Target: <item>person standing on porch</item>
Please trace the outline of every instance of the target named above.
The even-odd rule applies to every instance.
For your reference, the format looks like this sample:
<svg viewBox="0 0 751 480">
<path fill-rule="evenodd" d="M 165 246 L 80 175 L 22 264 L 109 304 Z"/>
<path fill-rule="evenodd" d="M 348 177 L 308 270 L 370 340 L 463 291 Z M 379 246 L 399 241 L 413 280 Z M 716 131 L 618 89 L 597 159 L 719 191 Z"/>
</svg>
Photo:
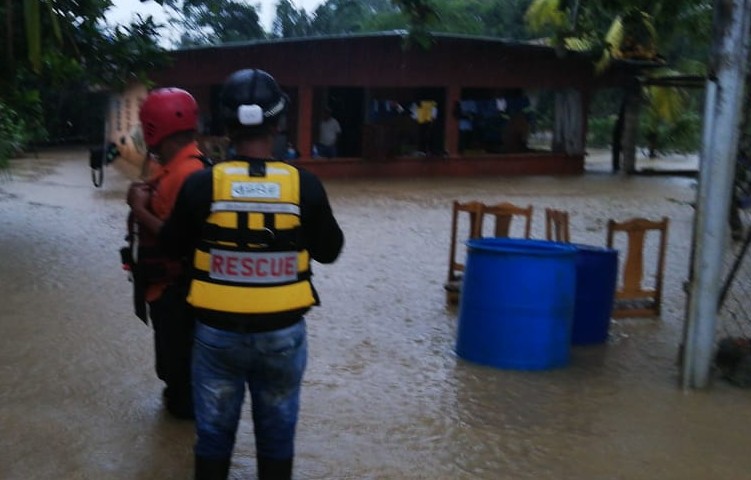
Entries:
<svg viewBox="0 0 751 480">
<path fill-rule="evenodd" d="M 318 156 L 328 158 L 330 158 L 338 156 L 337 145 L 338 139 L 342 131 L 341 127 L 337 119 L 332 116 L 332 112 L 330 108 L 326 107 L 323 114 L 323 118 L 319 126 L 319 141 L 317 146 Z"/>
</svg>

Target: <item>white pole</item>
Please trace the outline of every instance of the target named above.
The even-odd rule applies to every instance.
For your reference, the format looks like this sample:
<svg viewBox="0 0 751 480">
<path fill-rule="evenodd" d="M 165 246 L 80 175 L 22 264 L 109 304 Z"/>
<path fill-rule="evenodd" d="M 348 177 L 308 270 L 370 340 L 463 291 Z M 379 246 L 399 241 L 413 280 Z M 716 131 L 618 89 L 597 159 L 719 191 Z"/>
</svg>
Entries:
<svg viewBox="0 0 751 480">
<path fill-rule="evenodd" d="M 699 189 L 696 210 L 694 257 L 692 263 L 690 293 L 682 376 L 683 388 L 704 388 L 708 387 L 715 343 L 717 308 L 724 248 L 727 235 L 731 192 L 738 146 L 740 118 L 747 62 L 751 0 L 715 0 L 714 37 L 707 88 L 700 165 Z"/>
</svg>

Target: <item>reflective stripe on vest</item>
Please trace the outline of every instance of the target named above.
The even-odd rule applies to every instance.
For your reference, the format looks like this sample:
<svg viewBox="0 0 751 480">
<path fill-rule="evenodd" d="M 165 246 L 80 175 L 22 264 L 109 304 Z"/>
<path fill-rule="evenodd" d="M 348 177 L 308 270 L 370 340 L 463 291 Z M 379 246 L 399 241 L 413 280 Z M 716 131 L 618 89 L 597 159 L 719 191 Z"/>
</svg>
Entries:
<svg viewBox="0 0 751 480">
<path fill-rule="evenodd" d="M 213 167 L 213 204 L 194 258 L 194 273 L 188 300 L 195 307 L 223 312 L 246 314 L 278 313 L 307 308 L 316 303 L 310 279 L 310 265 L 309 254 L 300 244 L 301 227 L 299 174 L 295 168 L 280 162 L 266 162 L 265 176 L 250 176 L 248 162 L 233 161 L 219 164 Z"/>
</svg>

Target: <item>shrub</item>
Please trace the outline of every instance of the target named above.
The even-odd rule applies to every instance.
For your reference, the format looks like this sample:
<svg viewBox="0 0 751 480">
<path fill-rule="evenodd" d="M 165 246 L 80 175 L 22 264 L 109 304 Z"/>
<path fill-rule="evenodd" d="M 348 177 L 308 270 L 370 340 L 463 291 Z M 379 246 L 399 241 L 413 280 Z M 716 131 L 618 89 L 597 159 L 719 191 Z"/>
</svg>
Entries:
<svg viewBox="0 0 751 480">
<path fill-rule="evenodd" d="M 588 124 L 588 129 L 587 142 L 590 147 L 601 148 L 609 147 L 612 142 L 613 129 L 616 121 L 616 115 L 610 115 L 608 116 L 590 117 Z"/>
<path fill-rule="evenodd" d="M 652 147 L 656 154 L 677 153 L 690 153 L 698 151 L 701 146 L 701 117 L 697 112 L 688 111 L 682 113 L 673 123 L 653 122 L 644 113 L 640 117 L 640 123 L 637 133 L 637 145 L 646 148 Z M 587 145 L 594 148 L 608 148 L 612 143 L 612 136 L 614 125 L 617 119 L 616 114 L 607 116 L 593 116 L 588 119 Z"/>
<path fill-rule="evenodd" d="M 26 136 L 24 122 L 14 110 L 0 100 L 0 169 L 4 169 L 8 167 L 9 159 L 21 152 L 24 146 Z"/>
<path fill-rule="evenodd" d="M 650 121 L 646 116 L 642 116 L 639 131 L 639 143 L 648 147 L 652 146 L 656 153 L 689 153 L 698 151 L 701 147 L 701 136 L 702 120 L 698 112 L 688 111 L 680 114 L 678 118 L 672 123 L 661 122 L 656 124 Z"/>
</svg>

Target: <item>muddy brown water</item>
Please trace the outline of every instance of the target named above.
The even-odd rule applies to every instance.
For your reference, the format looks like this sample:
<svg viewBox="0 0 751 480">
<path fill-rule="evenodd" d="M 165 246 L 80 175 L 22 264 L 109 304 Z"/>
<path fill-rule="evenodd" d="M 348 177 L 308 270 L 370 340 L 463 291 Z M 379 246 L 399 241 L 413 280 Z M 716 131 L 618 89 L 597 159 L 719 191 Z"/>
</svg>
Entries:
<svg viewBox="0 0 751 480">
<path fill-rule="evenodd" d="M 347 240 L 341 260 L 330 266 L 315 265 L 315 279 L 324 304 L 309 314 L 310 353 L 297 438 L 296 479 L 751 479 L 749 393 L 716 380 L 709 391 L 684 392 L 678 388 L 677 351 L 682 329 L 685 298 L 680 287 L 686 276 L 695 180 L 675 177 L 622 177 L 598 172 L 575 177 L 477 178 L 402 180 L 338 180 L 325 182 Z M 119 262 L 118 250 L 123 241 L 127 179 L 109 166 L 102 189 L 91 184 L 85 150 L 47 151 L 14 161 L 11 176 L 0 183 L 0 479 L 192 479 L 193 424 L 172 420 L 161 410 L 160 385 L 153 372 L 153 332 L 132 315 L 129 284 Z M 574 242 L 603 246 L 607 218 L 670 216 L 671 222 L 662 320 L 632 319 L 614 321 L 607 345 L 572 348 L 570 366 L 536 373 L 476 366 L 457 357 L 454 351 L 458 311 L 446 306 L 442 285 L 446 276 L 451 203 L 454 199 L 513 202 L 535 205 L 534 237 L 543 237 L 542 209 L 551 206 L 570 210 Z M 252 427 L 246 405 L 230 478 L 255 478 Z"/>
</svg>

